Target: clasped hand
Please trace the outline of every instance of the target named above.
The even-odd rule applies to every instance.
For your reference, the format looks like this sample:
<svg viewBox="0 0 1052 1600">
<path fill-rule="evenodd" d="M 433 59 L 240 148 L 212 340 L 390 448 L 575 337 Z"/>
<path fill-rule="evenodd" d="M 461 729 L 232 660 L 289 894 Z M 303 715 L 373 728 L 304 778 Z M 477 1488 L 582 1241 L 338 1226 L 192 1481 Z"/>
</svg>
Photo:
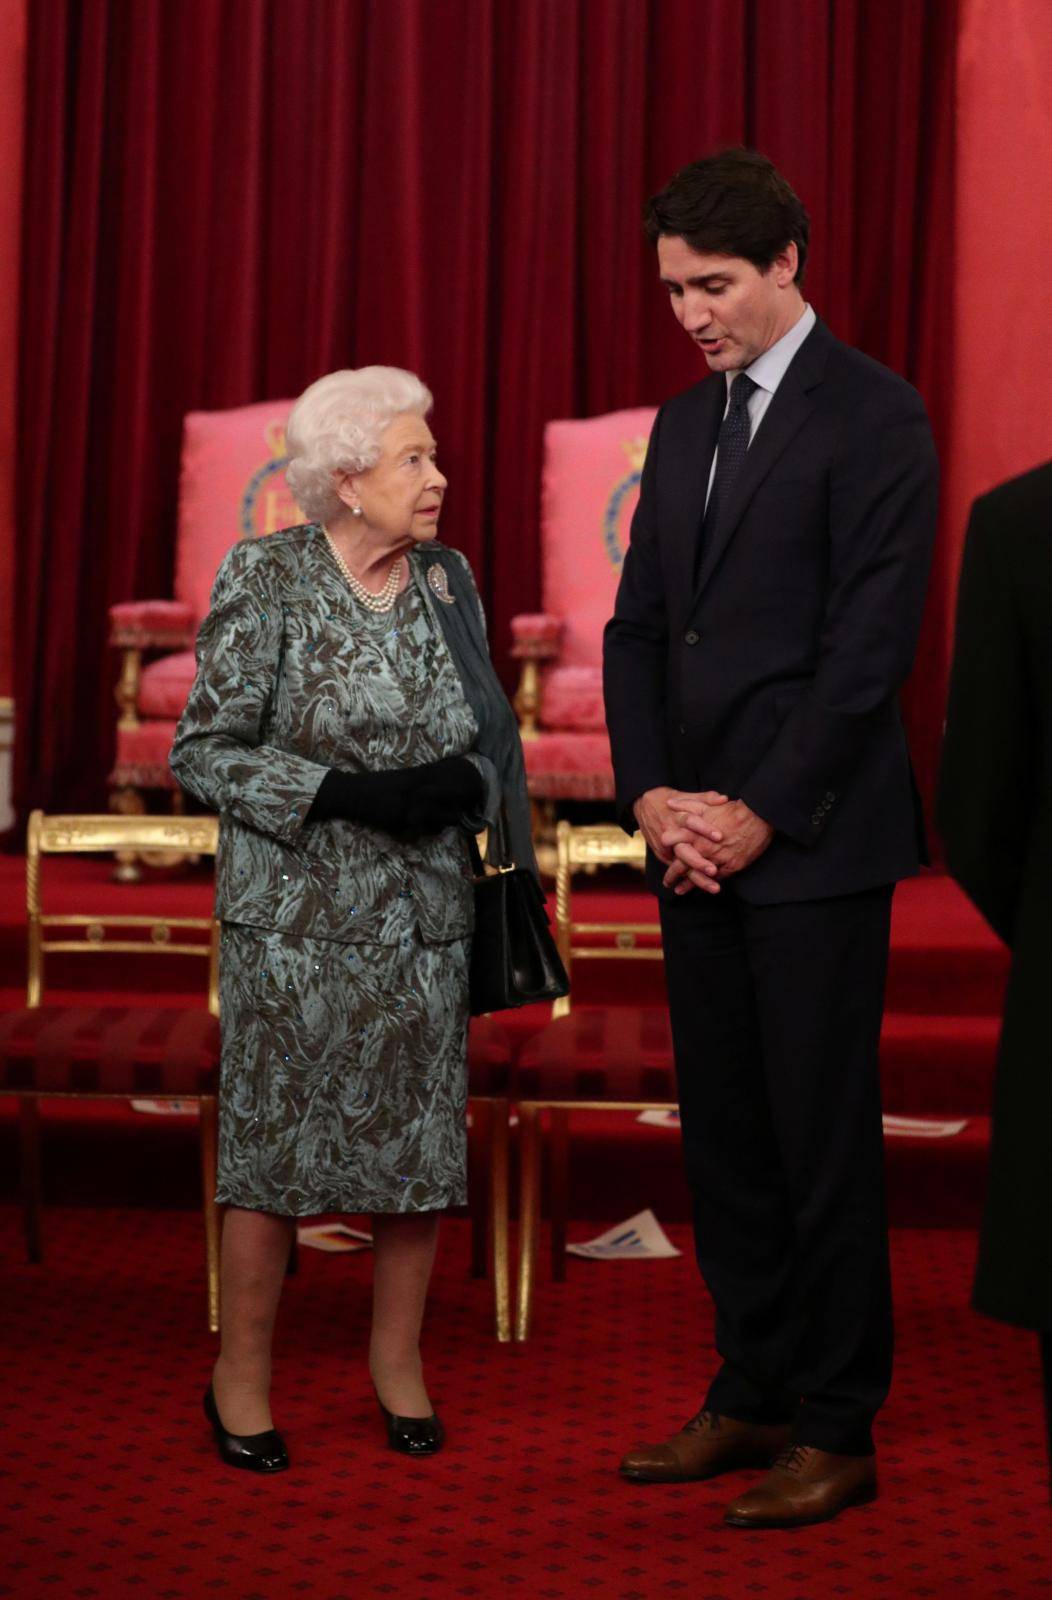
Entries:
<svg viewBox="0 0 1052 1600">
<path fill-rule="evenodd" d="M 634 804 L 636 819 L 651 850 L 667 867 L 662 883 L 682 896 L 693 887 L 717 894 L 722 880 L 745 869 L 768 848 L 775 830 L 744 803 L 716 791 L 692 793 L 665 787 L 648 791 Z"/>
</svg>

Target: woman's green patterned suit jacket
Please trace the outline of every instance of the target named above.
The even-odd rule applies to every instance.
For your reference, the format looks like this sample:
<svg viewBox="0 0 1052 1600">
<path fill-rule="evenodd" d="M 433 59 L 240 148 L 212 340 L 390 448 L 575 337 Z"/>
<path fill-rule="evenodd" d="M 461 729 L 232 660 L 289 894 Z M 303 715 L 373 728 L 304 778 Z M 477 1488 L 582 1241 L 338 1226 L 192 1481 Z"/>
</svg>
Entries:
<svg viewBox="0 0 1052 1600">
<path fill-rule="evenodd" d="M 376 617 L 363 618 L 318 526 L 307 525 L 238 544 L 226 555 L 214 584 L 211 610 L 198 635 L 198 672 L 171 751 L 171 767 L 180 784 L 221 815 L 215 910 L 220 920 L 345 942 L 396 943 L 406 931 L 406 881 L 411 878 L 414 923 L 424 943 L 443 943 L 471 933 L 473 903 L 465 832 L 454 829 L 409 844 L 363 826 L 335 820 L 303 826 L 315 794 L 330 766 L 352 772 L 385 769 L 468 752 L 475 736 L 474 718 L 458 692 L 447 704 L 391 703 L 403 690 L 393 682 L 376 642 Z M 442 634 L 427 578 L 431 546 L 410 552 L 411 579 L 423 597 L 437 642 Z M 486 783 L 486 801 L 476 826 L 492 821 L 499 805 L 499 783 L 492 762 L 473 752 Z M 454 604 L 480 606 L 468 561 L 456 555 L 463 582 L 449 585 Z M 404 731 L 404 749 L 392 749 L 391 724 Z M 420 749 L 422 725 L 430 748 Z"/>
</svg>

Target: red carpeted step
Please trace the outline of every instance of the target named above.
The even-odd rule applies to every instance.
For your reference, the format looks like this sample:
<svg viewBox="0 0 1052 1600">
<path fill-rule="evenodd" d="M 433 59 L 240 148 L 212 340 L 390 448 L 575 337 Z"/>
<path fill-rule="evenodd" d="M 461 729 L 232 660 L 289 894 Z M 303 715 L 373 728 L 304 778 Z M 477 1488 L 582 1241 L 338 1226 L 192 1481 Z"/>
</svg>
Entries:
<svg viewBox="0 0 1052 1600">
<path fill-rule="evenodd" d="M 956 1228 L 960 1226 L 979 1227 L 985 1197 L 990 1141 L 990 1120 L 987 1115 L 964 1118 L 965 1126 L 951 1136 L 934 1138 L 885 1135 L 885 1145 L 889 1216 L 892 1226 Z"/>
<path fill-rule="evenodd" d="M 989 1113 L 1001 1023 L 999 1016 L 949 1016 L 902 1013 L 886 1013 L 881 1038 L 881 1071 L 884 1107 L 887 1112 L 939 1116 L 984 1115 Z"/>
<path fill-rule="evenodd" d="M 887 997 L 889 1011 L 944 1015 L 998 1015 L 1001 1011 L 1010 962 L 1009 952 L 952 880 L 936 873 L 901 882 L 895 893 Z"/>
<path fill-rule="evenodd" d="M 195 1115 L 157 1116 L 135 1112 L 123 1102 L 53 1101 L 45 1103 L 43 1140 L 45 1201 L 50 1204 L 145 1204 L 195 1208 L 199 1202 L 197 1121 Z M 634 1113 L 580 1112 L 571 1117 L 570 1215 L 614 1222 L 649 1206 L 664 1220 L 689 1221 L 692 1208 L 683 1173 L 678 1128 L 642 1125 Z M 989 1119 L 968 1116 L 965 1129 L 949 1138 L 886 1137 L 889 1208 L 897 1226 L 976 1226 L 985 1186 Z M 13 1099 L 0 1099 L 0 1200 L 14 1201 L 17 1193 L 16 1107 Z"/>
<path fill-rule="evenodd" d="M 691 1217 L 691 1203 L 683 1172 L 678 1128 L 674 1125 L 658 1127 L 640 1123 L 635 1113 L 578 1112 L 571 1118 L 570 1215 L 619 1220 L 649 1206 L 660 1218 L 684 1222 Z M 990 1126 L 987 1116 L 969 1116 L 961 1130 L 947 1137 L 887 1134 L 885 1140 L 889 1211 L 896 1226 L 954 1227 L 979 1225 L 985 1188 Z"/>
</svg>

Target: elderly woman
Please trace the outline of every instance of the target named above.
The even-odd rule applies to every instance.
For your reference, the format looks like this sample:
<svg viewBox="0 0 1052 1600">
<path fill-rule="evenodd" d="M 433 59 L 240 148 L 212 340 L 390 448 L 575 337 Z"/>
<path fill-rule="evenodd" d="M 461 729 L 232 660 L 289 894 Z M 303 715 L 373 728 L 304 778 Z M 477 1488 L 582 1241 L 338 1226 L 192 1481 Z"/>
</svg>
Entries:
<svg viewBox="0 0 1052 1600">
<path fill-rule="evenodd" d="M 444 1438 L 423 1379 L 419 1339 L 441 1210 L 465 1203 L 468 979 L 473 906 L 469 838 L 503 811 L 517 861 L 533 864 L 522 762 L 514 716 L 490 666 L 478 596 L 466 558 L 435 542 L 446 487 L 428 422 L 432 396 L 416 376 L 396 368 L 371 367 L 320 378 L 297 401 L 288 423 L 289 485 L 310 523 L 234 546 L 221 565 L 197 646 L 197 674 L 170 758 L 179 783 L 222 816 L 216 911 L 222 922 L 219 1201 L 226 1206 L 221 1263 L 222 1341 L 205 1404 L 224 1461 L 256 1471 L 280 1471 L 289 1460 L 269 1407 L 271 1338 L 296 1217 L 331 1212 L 372 1213 L 375 1263 L 369 1367 L 392 1447 L 411 1455 L 433 1453 Z"/>
</svg>

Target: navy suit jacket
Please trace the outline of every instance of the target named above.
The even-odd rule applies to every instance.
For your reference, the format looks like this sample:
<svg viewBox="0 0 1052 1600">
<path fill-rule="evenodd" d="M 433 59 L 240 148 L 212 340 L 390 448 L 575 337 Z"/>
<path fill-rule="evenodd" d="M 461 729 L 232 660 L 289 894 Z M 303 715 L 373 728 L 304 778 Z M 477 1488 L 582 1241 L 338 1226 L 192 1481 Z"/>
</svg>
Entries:
<svg viewBox="0 0 1052 1600">
<path fill-rule="evenodd" d="M 766 854 L 726 884 L 752 904 L 770 904 L 847 894 L 914 874 L 924 856 L 923 826 L 896 694 L 913 663 L 935 531 L 938 470 L 929 423 L 920 395 L 900 377 L 838 340 L 819 321 L 791 362 L 750 444 L 747 458 L 695 571 L 708 479 L 727 394 L 723 374 L 714 375 L 663 405 L 655 420 L 612 620 L 604 636 L 604 688 L 621 821 L 633 830 L 632 803 L 649 788 L 714 789 L 743 799 L 777 831 Z M 660 894 L 660 869 L 650 861 L 648 879 Z"/>
</svg>

